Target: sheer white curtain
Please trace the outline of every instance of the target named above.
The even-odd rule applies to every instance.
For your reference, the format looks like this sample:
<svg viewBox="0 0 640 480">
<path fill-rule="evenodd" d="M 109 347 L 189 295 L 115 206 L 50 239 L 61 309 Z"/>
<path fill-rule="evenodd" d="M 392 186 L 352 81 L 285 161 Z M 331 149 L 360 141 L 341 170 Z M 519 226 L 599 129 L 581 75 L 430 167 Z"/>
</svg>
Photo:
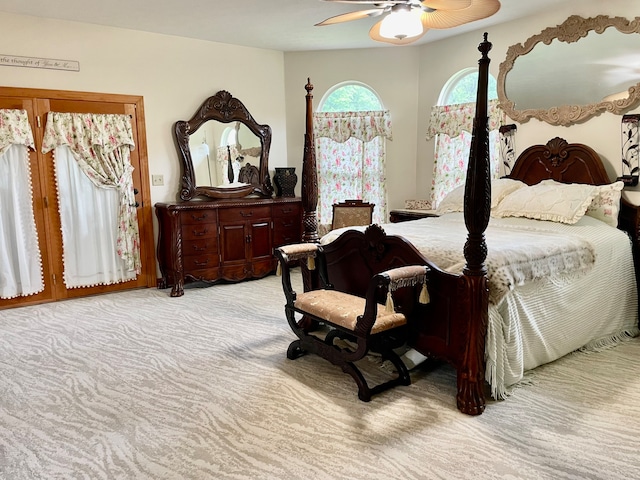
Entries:
<svg viewBox="0 0 640 480">
<path fill-rule="evenodd" d="M 32 133 L 25 110 L 0 109 L 0 298 L 5 299 L 36 294 L 44 289 L 41 257 L 33 209 L 31 175 L 28 148 L 34 148 Z"/>
<path fill-rule="evenodd" d="M 133 137 L 129 115 L 119 115 L 60 113 L 49 112 L 43 142 L 43 154 L 54 149 L 55 167 L 63 242 L 64 268 L 64 280 L 67 288 L 117 283 L 135 279 L 141 270 L 139 236 L 129 150 L 133 148 Z"/>
<path fill-rule="evenodd" d="M 116 283 L 136 279 L 136 272 L 128 270 L 123 260 L 117 254 L 117 222 L 119 207 L 119 196 L 116 189 L 96 187 L 82 171 L 67 145 L 55 148 L 55 169 L 59 201 L 64 257 L 64 283 L 69 288 Z"/>
<path fill-rule="evenodd" d="M 386 168 L 386 139 L 392 140 L 391 119 L 388 110 L 375 111 L 343 112 L 314 112 L 314 135 L 316 143 L 316 151 L 318 183 L 318 196 L 317 215 L 320 233 L 327 231 L 331 223 L 333 204 L 349 199 L 359 199 L 375 204 L 373 223 L 385 223 L 387 213 Z"/>
</svg>

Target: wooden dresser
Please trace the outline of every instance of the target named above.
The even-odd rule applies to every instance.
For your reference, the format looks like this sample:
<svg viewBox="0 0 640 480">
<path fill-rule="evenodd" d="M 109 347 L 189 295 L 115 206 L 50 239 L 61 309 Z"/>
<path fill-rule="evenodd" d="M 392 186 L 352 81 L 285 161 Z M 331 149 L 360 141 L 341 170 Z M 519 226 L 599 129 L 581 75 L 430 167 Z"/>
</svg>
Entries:
<svg viewBox="0 0 640 480">
<path fill-rule="evenodd" d="M 201 281 L 214 282 L 220 280 L 235 281 L 264 276 L 276 270 L 276 261 L 273 253 L 275 247 L 301 241 L 302 227 L 302 207 L 300 198 L 247 198 L 210 201 L 194 201 L 171 203 L 159 203 L 155 205 L 159 226 L 159 234 L 157 254 L 161 275 L 157 288 L 172 287 L 171 296 L 183 296 L 185 281 Z"/>
</svg>

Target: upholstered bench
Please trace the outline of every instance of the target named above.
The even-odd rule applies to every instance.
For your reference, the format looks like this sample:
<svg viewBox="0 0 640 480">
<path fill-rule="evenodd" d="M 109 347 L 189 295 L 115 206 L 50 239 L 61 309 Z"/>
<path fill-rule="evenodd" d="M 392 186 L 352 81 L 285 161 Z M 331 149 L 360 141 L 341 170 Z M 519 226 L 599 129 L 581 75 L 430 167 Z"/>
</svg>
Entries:
<svg viewBox="0 0 640 480">
<path fill-rule="evenodd" d="M 370 280 L 366 298 L 336 290 L 326 276 L 321 245 L 306 243 L 280 247 L 276 249 L 286 302 L 285 313 L 288 322 L 298 339 L 290 344 L 287 353 L 288 359 L 295 359 L 311 351 L 341 368 L 345 372 L 352 376 L 358 386 L 358 397 L 364 401 L 369 401 L 372 395 L 398 385 L 408 385 L 412 382 L 407 368 L 394 350 L 406 343 L 407 327 L 407 316 L 403 313 L 394 311 L 393 292 L 400 288 L 417 288 L 416 301 L 428 303 L 428 292 L 426 286 L 428 267 L 419 265 L 397 267 L 374 275 Z M 355 363 L 370 352 L 380 353 L 382 360 L 391 361 L 397 373 L 396 377 L 370 388 L 362 372 Z M 296 294 L 292 287 L 289 264 L 305 260 L 309 269 L 319 269 L 322 288 Z M 296 313 L 327 327 L 329 331 L 324 338 L 306 330 L 296 319 Z M 379 289 L 385 289 L 387 293 L 386 304 L 378 303 Z M 339 338 L 344 342 L 334 342 Z"/>
</svg>

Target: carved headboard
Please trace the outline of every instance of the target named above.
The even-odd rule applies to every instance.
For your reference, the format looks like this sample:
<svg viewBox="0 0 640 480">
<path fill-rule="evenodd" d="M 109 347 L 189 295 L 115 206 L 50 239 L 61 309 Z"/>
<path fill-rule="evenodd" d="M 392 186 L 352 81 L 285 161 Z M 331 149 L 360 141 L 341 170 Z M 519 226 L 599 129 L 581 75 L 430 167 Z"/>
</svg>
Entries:
<svg viewBox="0 0 640 480">
<path fill-rule="evenodd" d="M 581 183 L 599 185 L 611 183 L 601 160 L 597 153 L 591 148 L 583 144 L 577 143 L 569 143 L 558 136 L 548 141 L 546 145 L 534 145 L 522 152 L 515 163 L 509 177 L 520 180 L 529 185 L 536 184 L 545 179 L 553 179 L 559 182 L 568 183 Z"/>
</svg>

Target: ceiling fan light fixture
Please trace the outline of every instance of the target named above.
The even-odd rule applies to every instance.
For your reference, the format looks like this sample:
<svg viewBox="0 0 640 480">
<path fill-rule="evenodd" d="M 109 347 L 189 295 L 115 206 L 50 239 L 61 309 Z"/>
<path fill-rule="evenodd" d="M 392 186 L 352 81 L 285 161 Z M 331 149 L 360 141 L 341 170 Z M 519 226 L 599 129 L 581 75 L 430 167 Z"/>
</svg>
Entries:
<svg viewBox="0 0 640 480">
<path fill-rule="evenodd" d="M 400 40 L 420 35 L 424 32 L 419 10 L 417 14 L 410 8 L 402 8 L 391 12 L 381 21 L 380 28 L 380 36 L 391 39 L 396 39 Z"/>
</svg>

